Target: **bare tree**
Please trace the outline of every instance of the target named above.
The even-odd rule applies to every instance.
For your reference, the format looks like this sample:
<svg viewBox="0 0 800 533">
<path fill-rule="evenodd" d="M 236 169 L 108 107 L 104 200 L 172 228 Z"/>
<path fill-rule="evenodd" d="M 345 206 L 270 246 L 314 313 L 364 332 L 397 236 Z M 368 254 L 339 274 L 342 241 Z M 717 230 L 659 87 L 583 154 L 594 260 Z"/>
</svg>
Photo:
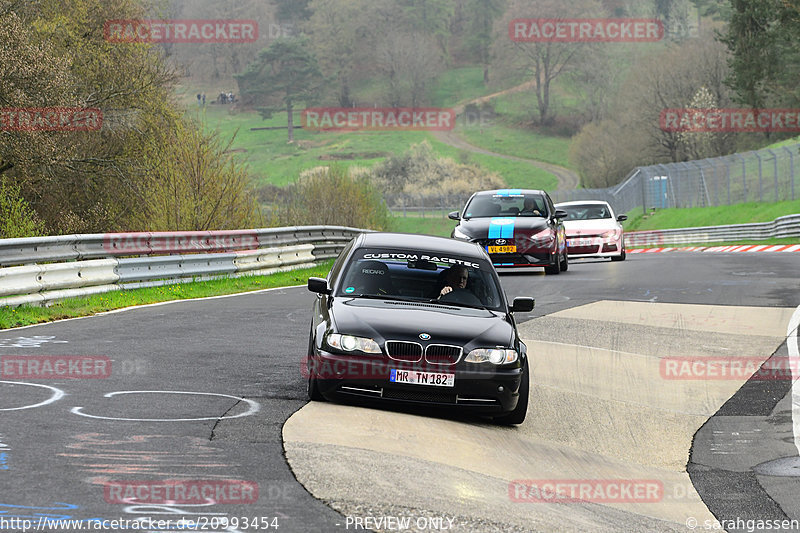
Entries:
<svg viewBox="0 0 800 533">
<path fill-rule="evenodd" d="M 390 31 L 380 43 L 376 51 L 377 66 L 387 83 L 387 100 L 391 106 L 420 106 L 425 102 L 426 92 L 429 84 L 443 68 L 443 58 L 435 40 L 424 34 Z"/>
<path fill-rule="evenodd" d="M 495 26 L 495 43 L 493 50 L 499 74 L 496 78 L 506 79 L 510 77 L 531 80 L 536 97 L 537 122 L 542 125 L 550 125 L 554 117 L 552 103 L 552 85 L 556 79 L 574 70 L 594 44 L 573 42 L 514 42 L 509 34 L 509 25 L 513 19 L 523 18 L 564 19 L 597 16 L 602 13 L 602 6 L 594 0 L 577 0 L 569 2 L 563 2 L 559 0 L 512 0 L 505 14 Z"/>
<path fill-rule="evenodd" d="M 615 113 L 615 119 L 624 121 L 634 134 L 647 139 L 648 151 L 642 156 L 652 161 L 682 161 L 690 156 L 684 152 L 678 133 L 665 131 L 661 128 L 660 121 L 661 111 L 670 108 L 688 108 L 701 87 L 705 87 L 719 107 L 731 107 L 731 92 L 725 82 L 729 71 L 726 47 L 709 36 L 702 36 L 670 47 L 654 56 L 644 58 L 635 65 L 628 79 L 620 91 Z M 721 155 L 733 151 L 734 135 L 717 135 L 712 150 L 713 155 Z"/>
</svg>

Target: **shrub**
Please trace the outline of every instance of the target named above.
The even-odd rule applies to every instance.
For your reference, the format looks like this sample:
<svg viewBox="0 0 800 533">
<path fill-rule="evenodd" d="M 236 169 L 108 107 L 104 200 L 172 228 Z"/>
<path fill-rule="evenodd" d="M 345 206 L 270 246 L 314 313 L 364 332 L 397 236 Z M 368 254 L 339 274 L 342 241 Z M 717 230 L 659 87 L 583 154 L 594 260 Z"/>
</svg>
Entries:
<svg viewBox="0 0 800 533">
<path fill-rule="evenodd" d="M 388 229 L 389 213 L 381 196 L 364 172 L 350 172 L 344 167 L 337 164 L 327 167 L 319 167 L 303 172 L 299 180 L 285 189 L 283 195 L 276 195 L 271 214 L 271 225 L 276 226 L 311 225 L 337 225 L 368 229 L 383 230 Z"/>
<path fill-rule="evenodd" d="M 0 181 L 0 238 L 18 238 L 44 235 L 44 225 L 36 214 L 22 197 L 20 187 L 13 184 L 4 177 Z"/>
<path fill-rule="evenodd" d="M 475 190 L 500 188 L 505 185 L 504 181 L 497 173 L 490 173 L 476 165 L 459 163 L 450 158 L 438 158 L 428 141 L 413 146 L 404 154 L 391 157 L 376 166 L 372 172 L 373 182 L 388 195 L 439 196 L 472 194 Z"/>
</svg>

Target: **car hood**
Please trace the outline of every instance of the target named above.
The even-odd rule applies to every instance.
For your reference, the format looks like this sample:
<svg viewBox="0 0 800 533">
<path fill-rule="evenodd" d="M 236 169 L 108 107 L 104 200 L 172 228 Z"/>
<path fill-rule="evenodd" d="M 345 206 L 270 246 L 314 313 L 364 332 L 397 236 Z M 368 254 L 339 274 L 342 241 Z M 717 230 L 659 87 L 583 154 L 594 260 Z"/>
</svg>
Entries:
<svg viewBox="0 0 800 533">
<path fill-rule="evenodd" d="M 582 220 L 574 221 L 565 220 L 564 223 L 566 233 L 571 236 L 584 235 L 599 235 L 610 230 L 621 229 L 616 220 L 611 219 Z"/>
<path fill-rule="evenodd" d="M 462 308 L 447 305 L 351 298 L 338 298 L 333 301 L 332 314 L 335 329 L 339 333 L 367 337 L 382 343 L 386 340 L 404 340 L 420 342 L 420 334 L 427 333 L 431 337 L 421 343 L 464 345 L 466 351 L 479 347 L 511 346 L 514 339 L 514 329 L 502 313 L 478 309 Z"/>
<path fill-rule="evenodd" d="M 512 239 L 517 235 L 533 235 L 547 228 L 548 224 L 546 218 L 536 217 L 488 217 L 486 218 L 475 218 L 467 220 L 462 219 L 458 226 L 459 231 L 465 234 L 471 239 L 498 239 L 503 238 Z"/>
</svg>

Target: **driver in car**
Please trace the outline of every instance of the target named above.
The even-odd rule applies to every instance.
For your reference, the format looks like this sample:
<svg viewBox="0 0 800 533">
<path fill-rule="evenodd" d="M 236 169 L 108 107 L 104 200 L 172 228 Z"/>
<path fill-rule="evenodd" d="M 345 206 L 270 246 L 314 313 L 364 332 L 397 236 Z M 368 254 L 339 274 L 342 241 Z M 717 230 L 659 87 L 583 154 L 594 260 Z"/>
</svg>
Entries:
<svg viewBox="0 0 800 533">
<path fill-rule="evenodd" d="M 445 279 L 445 286 L 440 290 L 439 298 L 451 292 L 455 289 L 465 289 L 469 278 L 468 269 L 464 266 L 456 265 L 458 266 L 453 266 L 448 269 Z"/>
</svg>

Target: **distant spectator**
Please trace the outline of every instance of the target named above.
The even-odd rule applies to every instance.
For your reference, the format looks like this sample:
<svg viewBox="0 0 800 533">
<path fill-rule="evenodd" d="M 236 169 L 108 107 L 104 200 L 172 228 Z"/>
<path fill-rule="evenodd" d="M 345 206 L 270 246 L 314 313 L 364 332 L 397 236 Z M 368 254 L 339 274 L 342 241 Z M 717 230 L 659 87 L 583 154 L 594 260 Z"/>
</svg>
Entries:
<svg viewBox="0 0 800 533">
<path fill-rule="evenodd" d="M 206 96 L 204 92 L 202 95 L 202 107 L 205 107 L 206 105 Z"/>
<path fill-rule="evenodd" d="M 197 95 L 197 99 L 198 107 L 201 107 L 202 105 L 202 96 L 199 92 Z"/>
</svg>

